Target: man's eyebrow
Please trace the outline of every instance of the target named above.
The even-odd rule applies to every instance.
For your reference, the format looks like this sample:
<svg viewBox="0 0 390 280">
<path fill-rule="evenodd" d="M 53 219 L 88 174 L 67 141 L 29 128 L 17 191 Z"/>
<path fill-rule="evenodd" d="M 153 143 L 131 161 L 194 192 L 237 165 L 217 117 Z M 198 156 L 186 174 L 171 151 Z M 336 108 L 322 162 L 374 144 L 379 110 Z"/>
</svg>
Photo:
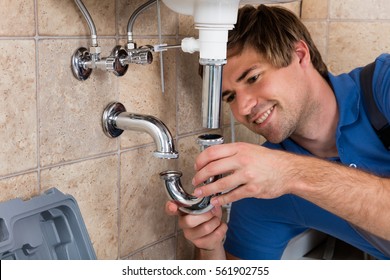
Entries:
<svg viewBox="0 0 390 280">
<path fill-rule="evenodd" d="M 256 66 L 253 66 L 243 72 L 240 77 L 235 81 L 238 82 L 239 82 L 245 78 L 248 74 L 248 73 L 257 68 Z"/>
<path fill-rule="evenodd" d="M 253 66 L 244 71 L 236 81 L 237 82 L 239 82 L 243 80 L 248 74 L 248 73 L 257 68 L 257 66 Z M 222 92 L 222 97 L 224 97 L 232 93 L 234 93 L 234 91 L 228 90 Z"/>
</svg>

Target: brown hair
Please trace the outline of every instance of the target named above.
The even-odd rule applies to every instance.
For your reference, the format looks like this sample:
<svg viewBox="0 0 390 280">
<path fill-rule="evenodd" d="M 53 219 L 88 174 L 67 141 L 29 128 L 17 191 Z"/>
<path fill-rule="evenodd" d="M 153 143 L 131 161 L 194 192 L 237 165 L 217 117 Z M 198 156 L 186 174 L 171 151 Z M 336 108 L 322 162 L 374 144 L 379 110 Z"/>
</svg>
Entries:
<svg viewBox="0 0 390 280">
<path fill-rule="evenodd" d="M 297 16 L 290 11 L 282 7 L 261 5 L 257 7 L 247 5 L 239 9 L 237 22 L 234 29 L 229 31 L 228 48 L 228 56 L 239 55 L 246 46 L 252 47 L 260 53 L 274 66 L 279 68 L 288 66 L 291 62 L 296 43 L 302 40 L 307 44 L 310 52 L 311 60 L 316 70 L 326 79 L 328 79 L 328 71 L 326 66 L 307 29 Z"/>
</svg>

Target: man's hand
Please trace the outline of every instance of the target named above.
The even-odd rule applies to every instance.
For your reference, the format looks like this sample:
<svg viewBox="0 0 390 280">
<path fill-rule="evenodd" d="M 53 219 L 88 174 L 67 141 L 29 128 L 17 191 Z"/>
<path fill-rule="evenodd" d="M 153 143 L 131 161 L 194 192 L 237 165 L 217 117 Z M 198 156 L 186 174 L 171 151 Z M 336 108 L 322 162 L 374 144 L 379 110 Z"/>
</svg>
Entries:
<svg viewBox="0 0 390 280">
<path fill-rule="evenodd" d="M 261 146 L 245 143 L 232 143 L 210 147 L 201 153 L 198 157 L 195 164 L 196 173 L 193 180 L 193 185 L 196 186 L 207 180 L 207 178 L 221 174 L 227 174 L 224 177 L 212 183 L 199 187 L 195 190 L 194 194 L 199 197 L 209 196 L 218 193 L 225 192 L 225 194 L 215 197 L 210 201 L 214 206 L 227 204 L 241 199 L 250 197 L 261 198 L 274 198 L 290 192 L 289 187 L 294 171 L 291 167 L 291 160 L 295 157 L 287 152 L 275 150 L 271 150 Z"/>
<path fill-rule="evenodd" d="M 178 225 L 183 231 L 185 238 L 192 242 L 200 250 L 199 255 L 201 259 L 224 259 L 226 258 L 223 246 L 223 242 L 227 229 L 226 223 L 222 222 L 222 211 L 221 207 L 215 207 L 208 212 L 198 215 L 194 215 L 186 214 L 180 211 L 178 206 L 173 201 L 168 201 L 165 208 L 167 215 L 178 215 Z"/>
</svg>

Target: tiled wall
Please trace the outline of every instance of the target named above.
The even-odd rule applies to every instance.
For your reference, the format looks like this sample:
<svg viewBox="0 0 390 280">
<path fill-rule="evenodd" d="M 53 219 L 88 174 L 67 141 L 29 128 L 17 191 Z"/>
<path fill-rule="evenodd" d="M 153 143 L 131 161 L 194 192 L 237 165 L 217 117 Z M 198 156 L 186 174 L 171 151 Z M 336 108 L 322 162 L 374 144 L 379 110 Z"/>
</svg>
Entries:
<svg viewBox="0 0 390 280">
<path fill-rule="evenodd" d="M 192 247 L 185 241 L 177 227 L 175 218 L 166 216 L 163 209 L 167 198 L 157 173 L 166 169 L 180 169 L 184 174 L 182 180 L 184 186 L 189 186 L 194 158 L 199 152 L 194 139 L 206 130 L 201 128 L 200 106 L 201 81 L 197 74 L 197 56 L 171 50 L 164 53 L 165 93 L 161 93 L 159 56 L 155 54 L 155 60 L 150 66 L 130 65 L 126 75 L 119 78 L 110 73 L 94 70 L 88 81 L 80 82 L 74 78 L 70 69 L 70 57 L 77 48 L 89 46 L 89 29 L 73 0 L 0 0 L 0 202 L 17 197 L 25 199 L 39 194 L 52 187 L 74 196 L 78 202 L 98 259 L 185 259 L 192 258 Z M 304 0 L 285 5 L 301 15 L 311 31 L 332 71 L 339 72 L 369 61 L 389 47 L 390 41 L 389 0 Z M 155 147 L 149 134 L 127 131 L 118 139 L 109 139 L 103 133 L 101 127 L 101 115 L 104 108 L 110 101 L 121 101 L 131 112 L 154 115 L 164 121 L 176 139 L 180 157 L 179 161 L 155 159 L 152 154 Z M 97 27 L 98 40 L 102 48 L 102 56 L 107 56 L 115 44 L 124 42 L 128 18 L 146 0 L 83 0 Z M 191 18 L 175 14 L 161 4 L 163 42 L 174 43 L 184 36 L 196 36 Z M 158 40 L 156 8 L 152 7 L 139 16 L 133 28 L 137 44 L 155 44 Z M 258 137 L 236 125 L 236 139 L 254 142 L 260 141 Z M 231 135 L 228 109 L 224 108 L 224 128 L 220 130 L 229 141 Z"/>
<path fill-rule="evenodd" d="M 301 16 L 304 22 L 311 32 L 331 72 L 337 74 L 346 72 L 356 67 L 365 65 L 373 61 L 379 54 L 390 51 L 390 1 L 386 0 L 302 0 L 302 12 Z"/>
</svg>

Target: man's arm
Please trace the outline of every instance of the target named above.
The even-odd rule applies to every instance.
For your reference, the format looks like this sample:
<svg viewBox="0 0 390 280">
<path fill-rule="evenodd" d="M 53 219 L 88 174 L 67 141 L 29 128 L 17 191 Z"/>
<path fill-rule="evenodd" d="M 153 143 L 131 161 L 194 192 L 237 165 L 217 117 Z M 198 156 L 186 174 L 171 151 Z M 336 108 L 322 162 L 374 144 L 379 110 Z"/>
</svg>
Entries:
<svg viewBox="0 0 390 280">
<path fill-rule="evenodd" d="M 293 161 L 296 168 L 294 172 L 297 176 L 292 177 L 292 193 L 304 198 L 358 226 L 365 230 L 385 239 L 390 240 L 390 179 L 386 178 L 382 178 L 356 169 L 325 161 L 313 158 L 301 157 L 295 156 Z"/>
<path fill-rule="evenodd" d="M 194 193 L 198 196 L 208 196 L 212 194 L 223 192 L 228 192 L 211 200 L 212 205 L 222 205 L 248 197 L 263 198 L 275 198 L 285 194 L 294 194 L 314 203 L 323 208 L 343 218 L 353 224 L 382 238 L 390 240 L 390 179 L 380 177 L 349 167 L 312 157 L 302 156 L 245 143 L 234 143 L 210 147 L 199 155 L 196 162 L 197 171 L 192 184 L 197 185 L 206 179 L 217 174 L 230 174 L 213 183 L 197 188 Z"/>
</svg>

